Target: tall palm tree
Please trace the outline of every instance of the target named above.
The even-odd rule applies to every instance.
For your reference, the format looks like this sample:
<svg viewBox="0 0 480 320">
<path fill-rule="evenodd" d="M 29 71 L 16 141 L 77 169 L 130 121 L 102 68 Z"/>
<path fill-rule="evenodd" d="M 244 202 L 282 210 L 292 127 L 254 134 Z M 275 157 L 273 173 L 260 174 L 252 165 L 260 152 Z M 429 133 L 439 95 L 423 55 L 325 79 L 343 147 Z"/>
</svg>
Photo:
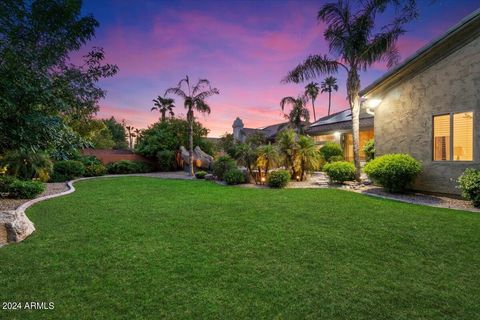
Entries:
<svg viewBox="0 0 480 320">
<path fill-rule="evenodd" d="M 328 93 L 329 98 L 328 111 L 328 115 L 330 115 L 331 109 L 331 99 L 332 91 L 338 91 L 337 79 L 335 77 L 331 76 L 329 76 L 322 81 L 321 86 L 321 93 L 329 92 Z"/>
<path fill-rule="evenodd" d="M 324 37 L 329 43 L 329 50 L 332 56 L 322 55 L 311 55 L 302 63 L 289 72 L 283 81 L 298 83 L 314 79 L 319 76 L 337 73 L 340 67 L 347 72 L 347 96 L 352 114 L 352 122 L 354 161 L 356 168 L 356 179 L 360 181 L 359 130 L 360 99 L 359 94 L 361 84 L 359 75 L 359 71 L 365 71 L 377 61 L 386 61 L 389 67 L 397 63 L 399 58 L 396 42 L 405 31 L 402 26 L 417 16 L 416 0 L 367 0 L 360 2 L 337 0 L 339 1 L 324 4 L 318 12 L 318 21 L 326 23 L 327 27 L 324 32 Z M 394 20 L 379 29 L 375 24 L 377 17 L 392 5 L 396 7 Z"/>
<path fill-rule="evenodd" d="M 312 107 L 314 119 L 315 122 L 316 120 L 316 116 L 315 107 L 314 103 L 318 95 L 319 91 L 318 83 L 314 82 L 311 82 L 305 86 L 305 96 L 312 100 Z"/>
<path fill-rule="evenodd" d="M 317 147 L 314 140 L 308 136 L 301 135 L 298 139 L 297 146 L 298 144 L 297 151 L 297 160 L 299 168 L 297 170 L 300 174 L 300 180 L 305 180 L 307 171 L 315 169 L 319 165 L 320 159 L 320 155 Z"/>
<path fill-rule="evenodd" d="M 309 112 L 306 106 L 306 96 L 301 96 L 294 98 L 289 96 L 283 98 L 280 103 L 281 108 L 283 112 L 286 105 L 291 105 L 292 108 L 288 115 L 285 115 L 288 120 L 293 127 L 296 128 L 299 133 L 303 133 L 304 123 L 309 123 Z"/>
<path fill-rule="evenodd" d="M 191 86 L 188 75 L 185 78 L 181 79 L 177 86 L 166 90 L 165 95 L 170 94 L 174 94 L 180 97 L 184 100 L 184 106 L 187 110 L 187 120 L 189 124 L 189 160 L 190 174 L 194 176 L 193 159 L 193 133 L 194 115 L 194 111 L 210 114 L 211 110 L 209 105 L 205 101 L 206 98 L 220 93 L 217 88 L 212 88 L 210 82 L 206 79 L 200 79 L 195 86 Z"/>
<path fill-rule="evenodd" d="M 157 110 L 161 113 L 161 120 L 162 122 L 166 120 L 166 113 L 168 112 L 172 118 L 174 115 L 173 108 L 175 107 L 174 103 L 174 99 L 158 96 L 157 99 L 152 100 L 154 103 L 154 107 L 152 107 L 150 111 Z"/>
<path fill-rule="evenodd" d="M 135 139 L 135 146 L 137 146 L 138 140 L 143 130 L 141 129 L 136 128 L 134 129 Z"/>
<path fill-rule="evenodd" d="M 135 137 L 134 129 L 136 129 L 132 126 L 125 126 L 125 128 L 127 131 L 127 136 L 129 144 L 129 148 L 130 150 L 133 149 L 133 137 Z"/>
</svg>

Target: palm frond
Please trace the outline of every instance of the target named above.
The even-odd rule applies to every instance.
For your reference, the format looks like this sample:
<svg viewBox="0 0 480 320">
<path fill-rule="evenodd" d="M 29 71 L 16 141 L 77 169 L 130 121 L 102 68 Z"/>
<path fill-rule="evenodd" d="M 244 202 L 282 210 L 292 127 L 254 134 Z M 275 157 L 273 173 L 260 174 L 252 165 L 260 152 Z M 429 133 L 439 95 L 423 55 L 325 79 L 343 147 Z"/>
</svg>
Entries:
<svg viewBox="0 0 480 320">
<path fill-rule="evenodd" d="M 187 99 L 188 95 L 179 87 L 172 87 L 174 88 L 170 88 L 165 91 L 165 95 L 172 94 L 176 95 L 184 99 Z"/>
<path fill-rule="evenodd" d="M 339 62 L 335 60 L 331 59 L 326 56 L 316 55 L 310 55 L 304 62 L 300 64 L 287 74 L 287 76 L 281 81 L 284 83 L 288 83 L 292 82 L 297 83 L 306 81 L 311 80 L 321 75 L 336 73 L 338 72 L 338 67 L 341 66 L 348 70 L 346 66 Z"/>
<path fill-rule="evenodd" d="M 194 106 L 194 107 L 198 112 L 210 114 L 211 113 L 211 109 L 210 107 L 205 101 L 201 100 L 196 100 Z"/>
<path fill-rule="evenodd" d="M 195 96 L 199 91 L 203 91 L 210 90 L 211 88 L 211 86 L 209 80 L 205 79 L 200 79 L 197 84 L 193 87 L 192 94 L 193 95 Z"/>
<path fill-rule="evenodd" d="M 406 31 L 399 26 L 392 26 L 391 30 L 388 30 L 376 35 L 368 44 L 364 50 L 359 57 L 359 61 L 364 69 L 377 61 L 383 61 L 387 62 L 387 66 L 390 67 L 397 63 L 399 59 L 398 49 L 397 51 L 395 44 L 399 37 L 401 35 Z"/>
<path fill-rule="evenodd" d="M 287 96 L 282 99 L 280 103 L 280 108 L 281 106 L 282 111 L 284 111 L 286 105 L 295 105 L 296 103 L 296 99 L 290 96 Z"/>
<path fill-rule="evenodd" d="M 220 93 L 218 89 L 216 88 L 210 88 L 209 90 L 203 91 L 194 96 L 194 98 L 199 100 L 203 100 L 211 96 L 216 95 Z"/>
</svg>

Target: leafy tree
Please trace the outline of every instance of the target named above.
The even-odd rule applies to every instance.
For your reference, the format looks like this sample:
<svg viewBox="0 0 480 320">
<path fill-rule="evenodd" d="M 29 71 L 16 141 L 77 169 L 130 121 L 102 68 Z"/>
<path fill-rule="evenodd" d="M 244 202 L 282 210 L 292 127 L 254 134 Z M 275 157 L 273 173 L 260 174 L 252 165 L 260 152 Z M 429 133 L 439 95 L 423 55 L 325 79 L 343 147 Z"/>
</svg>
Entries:
<svg viewBox="0 0 480 320">
<path fill-rule="evenodd" d="M 211 110 L 210 107 L 205 101 L 208 97 L 219 94 L 219 89 L 211 87 L 210 82 L 206 79 L 199 80 L 195 86 L 191 86 L 188 75 L 180 81 L 176 87 L 167 89 L 166 94 L 174 94 L 180 97 L 184 100 L 184 105 L 187 110 L 187 120 L 190 126 L 189 135 L 189 159 L 190 175 L 194 177 L 193 156 L 193 131 L 194 121 L 195 123 L 194 111 L 210 114 Z M 183 84 L 184 88 L 181 88 Z"/>
<path fill-rule="evenodd" d="M 286 105 L 291 105 L 292 108 L 288 115 L 284 115 L 289 121 L 291 126 L 297 129 L 298 133 L 303 133 L 304 127 L 304 123 L 309 123 L 309 114 L 308 110 L 305 105 L 306 105 L 306 99 L 303 95 L 296 98 L 290 96 L 282 98 L 280 104 L 282 111 L 284 111 Z"/>
<path fill-rule="evenodd" d="M 136 152 L 148 157 L 154 158 L 161 151 L 167 150 L 170 151 L 175 151 L 179 150 L 180 146 L 185 146 L 189 141 L 189 122 L 183 119 L 175 118 L 167 119 L 164 121 L 160 121 L 155 123 L 144 130 L 140 134 L 137 138 L 137 142 L 135 148 Z M 194 145 L 198 146 L 207 153 L 212 154 L 212 146 L 205 138 L 209 131 L 198 122 L 196 120 L 193 124 L 193 139 Z"/>
<path fill-rule="evenodd" d="M 331 99 L 332 91 L 338 91 L 337 79 L 333 76 L 329 76 L 322 81 L 321 86 L 321 93 L 323 93 L 327 92 L 329 97 L 328 111 L 328 115 L 330 115 L 331 109 Z"/>
<path fill-rule="evenodd" d="M 79 67 L 70 62 L 69 55 L 78 50 L 92 38 L 98 23 L 92 16 L 81 16 L 81 0 L 39 0 L 35 1 L 19 0 L 2 0 L 0 7 L 0 153 L 14 149 L 22 149 L 34 151 L 42 150 L 56 152 L 54 148 L 66 149 L 73 145 L 82 145 L 84 141 L 69 128 L 67 123 L 70 119 L 79 118 L 87 119 L 98 110 L 98 100 L 105 96 L 105 91 L 96 86 L 99 79 L 112 76 L 118 71 L 116 66 L 102 63 L 104 56 L 102 48 L 94 48 L 83 57 L 83 62 Z"/>
<path fill-rule="evenodd" d="M 257 177 L 254 173 L 255 167 L 256 169 L 258 155 L 258 151 L 257 147 L 247 143 L 241 143 L 236 146 L 235 155 L 234 159 L 237 160 L 238 164 L 246 167 L 249 174 L 251 178 L 253 178 L 256 184 L 258 184 Z"/>
<path fill-rule="evenodd" d="M 114 144 L 113 149 L 125 149 L 129 146 L 127 146 L 126 133 L 125 127 L 123 123 L 119 122 L 112 116 L 110 119 L 104 119 L 103 121 L 108 128 L 112 135 L 112 140 L 113 138 Z"/>
<path fill-rule="evenodd" d="M 315 103 L 314 105 L 314 103 L 318 95 L 319 91 L 318 83 L 314 82 L 311 82 L 305 86 L 305 96 L 309 98 L 312 102 L 312 108 L 314 117 L 314 121 L 316 121 Z"/>
<path fill-rule="evenodd" d="M 258 131 L 250 135 L 249 134 L 245 140 L 245 143 L 252 145 L 254 147 L 258 147 L 262 145 L 266 144 L 267 141 L 265 136 L 262 132 L 258 132 Z"/>
<path fill-rule="evenodd" d="M 233 134 L 225 133 L 224 135 L 220 137 L 218 144 L 218 148 L 223 151 L 231 157 L 234 158 L 235 154 L 235 148 L 236 144 L 235 141 Z"/>
<path fill-rule="evenodd" d="M 309 56 L 305 61 L 290 71 L 283 81 L 297 83 L 314 79 L 320 75 L 337 73 L 340 67 L 347 72 L 347 95 L 352 115 L 354 161 L 356 169 L 356 180 L 360 180 L 359 133 L 359 124 L 360 102 L 359 92 L 361 87 L 359 72 L 365 71 L 377 61 L 386 61 L 389 67 L 397 63 L 399 57 L 395 42 L 405 31 L 402 26 L 417 16 L 416 0 L 389 0 L 351 1 L 337 0 L 339 1 L 323 4 L 318 14 L 318 20 L 327 24 L 323 35 L 329 44 L 329 50 L 332 56 L 318 54 Z M 378 29 L 376 23 L 380 15 L 391 6 L 396 6 L 395 15 L 392 21 Z"/>
<path fill-rule="evenodd" d="M 173 108 L 175 107 L 174 103 L 174 99 L 158 96 L 158 98 L 153 100 L 154 104 L 154 108 L 153 106 L 150 111 L 157 110 L 161 113 L 161 121 L 165 121 L 166 117 L 166 113 L 168 112 L 172 118 L 174 115 Z"/>
</svg>

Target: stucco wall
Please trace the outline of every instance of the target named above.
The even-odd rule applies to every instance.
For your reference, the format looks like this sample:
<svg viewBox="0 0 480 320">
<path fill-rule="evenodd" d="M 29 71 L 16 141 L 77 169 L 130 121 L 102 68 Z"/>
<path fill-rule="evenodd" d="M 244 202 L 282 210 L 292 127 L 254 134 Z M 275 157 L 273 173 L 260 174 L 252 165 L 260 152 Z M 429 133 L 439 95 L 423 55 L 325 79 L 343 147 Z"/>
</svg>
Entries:
<svg viewBox="0 0 480 320">
<path fill-rule="evenodd" d="M 415 183 L 414 188 L 419 190 L 448 193 L 459 193 L 455 181 L 467 167 L 479 167 L 480 159 L 480 37 L 468 44 L 412 78 L 379 95 L 382 102 L 375 112 L 375 132 L 376 150 L 378 155 L 393 153 L 407 153 L 422 161 L 424 166 L 423 172 Z M 432 162 L 432 116 L 436 114 L 474 110 L 474 162 Z"/>
</svg>

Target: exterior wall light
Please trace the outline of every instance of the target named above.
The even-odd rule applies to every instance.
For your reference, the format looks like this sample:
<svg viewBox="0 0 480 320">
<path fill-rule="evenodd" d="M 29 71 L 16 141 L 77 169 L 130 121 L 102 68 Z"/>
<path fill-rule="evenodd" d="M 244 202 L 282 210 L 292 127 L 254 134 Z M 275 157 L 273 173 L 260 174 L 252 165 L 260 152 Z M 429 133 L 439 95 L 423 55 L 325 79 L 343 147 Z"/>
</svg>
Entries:
<svg viewBox="0 0 480 320">
<path fill-rule="evenodd" d="M 366 112 L 369 114 L 374 115 L 374 110 L 381 104 L 382 100 L 380 99 L 367 99 L 366 102 Z"/>
</svg>

